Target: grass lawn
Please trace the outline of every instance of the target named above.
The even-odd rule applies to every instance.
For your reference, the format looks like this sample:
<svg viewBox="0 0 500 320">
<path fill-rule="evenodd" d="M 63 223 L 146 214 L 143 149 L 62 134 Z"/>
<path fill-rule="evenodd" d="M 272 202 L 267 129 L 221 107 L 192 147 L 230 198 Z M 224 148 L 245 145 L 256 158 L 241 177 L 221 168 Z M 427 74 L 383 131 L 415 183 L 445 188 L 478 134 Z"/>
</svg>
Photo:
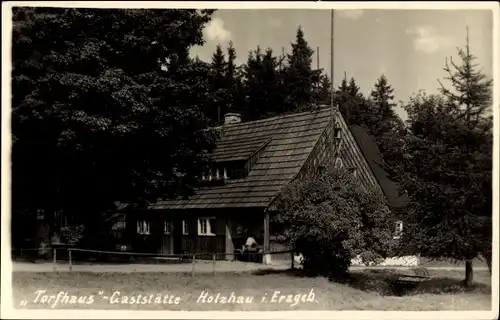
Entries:
<svg viewBox="0 0 500 320">
<path fill-rule="evenodd" d="M 475 276 L 476 286 L 465 292 L 459 284 L 464 272 L 452 271 L 430 270 L 431 279 L 421 284 L 412 292 L 400 297 L 391 295 L 387 278 L 394 275 L 394 270 L 365 270 L 352 272 L 353 277 L 349 284 L 334 283 L 322 278 L 309 278 L 292 271 L 228 273 L 219 273 L 215 275 L 196 275 L 193 279 L 190 274 L 140 273 L 119 274 L 115 273 L 43 273 L 17 272 L 13 273 L 13 297 L 15 306 L 19 306 L 23 300 L 27 303 L 22 308 L 30 308 L 81 309 L 189 310 L 252 311 L 321 310 L 392 310 L 419 311 L 460 310 L 491 310 L 491 295 L 490 276 L 488 272 L 476 271 Z M 205 304 L 198 300 L 203 291 L 215 297 L 219 293 L 219 303 L 210 303 L 207 295 Z M 233 291 L 237 300 L 240 295 L 245 303 L 223 303 L 222 296 L 230 298 Z M 55 298 L 49 302 L 49 296 L 54 296 L 61 292 L 57 303 L 54 307 Z M 144 300 L 137 303 L 132 299 L 142 293 Z M 45 290 L 36 303 L 36 290 Z M 70 296 L 76 296 L 72 302 Z"/>
<path fill-rule="evenodd" d="M 465 268 L 465 262 L 463 261 L 457 262 L 453 262 L 449 260 L 432 260 L 428 258 L 422 257 L 421 257 L 419 262 L 420 266 L 425 267 L 461 267 Z M 473 260 L 473 267 L 476 267 L 487 268 L 487 266 L 486 262 L 480 259 L 477 258 Z"/>
</svg>

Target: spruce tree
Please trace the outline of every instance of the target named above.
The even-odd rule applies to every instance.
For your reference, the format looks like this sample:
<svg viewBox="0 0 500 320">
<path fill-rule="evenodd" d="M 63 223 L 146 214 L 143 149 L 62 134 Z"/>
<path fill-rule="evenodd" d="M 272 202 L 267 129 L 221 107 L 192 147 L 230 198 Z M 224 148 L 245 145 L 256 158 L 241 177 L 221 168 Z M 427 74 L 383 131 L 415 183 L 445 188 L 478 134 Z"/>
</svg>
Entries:
<svg viewBox="0 0 500 320">
<path fill-rule="evenodd" d="M 374 102 L 380 110 L 379 111 L 382 117 L 392 116 L 394 112 L 392 108 L 395 106 L 394 100 L 393 89 L 388 83 L 386 76 L 382 74 L 377 80 L 372 91 L 370 95 Z"/>
<path fill-rule="evenodd" d="M 309 46 L 307 41 L 305 40 L 304 33 L 300 25 L 297 30 L 295 43 L 291 43 L 292 49 L 292 53 L 288 55 L 288 66 L 286 70 L 287 86 L 289 91 L 288 102 L 288 106 L 289 110 L 301 111 L 310 109 L 315 106 L 314 95 L 314 83 L 319 75 L 319 71 L 311 69 L 312 59 L 314 52 Z"/>
<path fill-rule="evenodd" d="M 373 121 L 372 114 L 368 108 L 366 100 L 362 93 L 354 78 L 351 78 L 348 82 L 346 74 L 336 92 L 336 102 L 346 121 L 350 125 L 358 125 L 370 128 L 370 125 L 374 125 Z"/>
<path fill-rule="evenodd" d="M 211 78 L 212 94 L 214 98 L 214 104 L 207 107 L 207 116 L 212 120 L 213 124 L 218 125 L 221 123 L 223 115 L 227 112 L 230 102 L 230 89 L 228 86 L 226 74 L 227 66 L 225 59 L 225 55 L 221 45 L 218 44 L 211 60 Z"/>
<path fill-rule="evenodd" d="M 271 48 L 268 48 L 263 55 L 260 76 L 260 83 L 261 83 L 264 101 L 263 112 L 262 116 L 266 117 L 280 114 L 283 110 L 282 108 L 285 97 L 286 97 L 279 80 L 280 75 L 278 67 L 278 58 L 274 56 Z"/>
<path fill-rule="evenodd" d="M 263 112 L 263 89 L 261 83 L 262 57 L 262 52 L 259 46 L 257 49 L 249 52 L 246 64 L 243 67 L 243 81 L 244 87 L 243 92 L 245 100 L 244 114 L 246 120 L 255 120 L 260 118 Z"/>
<path fill-rule="evenodd" d="M 274 56 L 272 49 L 268 48 L 263 53 L 259 46 L 257 49 L 250 52 L 246 63 L 243 67 L 243 82 L 245 101 L 245 108 L 244 112 L 246 120 L 254 120 L 291 112 L 286 108 L 287 98 L 287 91 L 285 78 L 286 74 L 282 69 L 282 58 Z"/>
<path fill-rule="evenodd" d="M 346 76 L 345 75 L 340 84 L 336 90 L 334 98 L 335 102 L 346 121 L 347 123 L 351 124 L 351 104 L 350 106 L 351 99 L 350 99 L 348 83 Z"/>
<path fill-rule="evenodd" d="M 385 75 L 381 75 L 377 80 L 370 95 L 372 103 L 373 113 L 372 112 L 373 121 L 378 123 L 378 125 L 371 128 L 374 135 L 378 137 L 384 135 L 384 134 L 393 132 L 395 128 L 400 122 L 399 116 L 395 113 L 394 108 L 396 105 L 394 102 L 393 87 L 389 84 Z"/>
<path fill-rule="evenodd" d="M 427 96 L 422 94 L 415 96 L 406 107 L 409 116 L 408 127 L 410 134 L 406 139 L 402 160 L 404 167 L 401 179 L 412 201 L 412 210 L 407 210 L 407 226 L 403 241 L 405 248 L 432 258 L 445 258 L 465 262 L 466 267 L 464 285 L 469 286 L 473 280 L 472 260 L 483 255 L 491 271 L 492 223 L 492 125 L 486 106 L 491 102 L 491 81 L 475 66 L 470 65 L 471 56 L 468 44 L 465 50 L 458 49 L 463 63 L 455 68 L 464 72 L 449 78 L 451 88 L 470 88 L 462 91 L 461 95 L 452 94 L 451 90 L 442 85 L 442 95 Z"/>
<path fill-rule="evenodd" d="M 320 77 L 320 81 L 318 91 L 318 95 L 317 100 L 318 104 L 330 104 L 331 96 L 331 89 L 332 91 L 330 77 L 326 74 L 322 74 Z"/>
<path fill-rule="evenodd" d="M 492 116 L 492 87 L 493 79 L 489 79 L 478 67 L 474 60 L 478 59 L 471 53 L 469 44 L 468 27 L 465 49 L 458 48 L 458 55 L 461 61 L 460 65 L 456 64 L 451 57 L 446 61 L 444 70 L 449 74 L 445 79 L 450 82 L 451 88 L 447 88 L 440 82 L 441 87 L 440 90 L 443 95 L 447 97 L 448 103 L 452 106 L 454 111 L 464 117 L 467 123 L 473 127 L 481 118 Z"/>
<path fill-rule="evenodd" d="M 226 87 L 229 91 L 229 100 L 227 108 L 227 111 L 242 113 L 243 111 L 244 104 L 242 88 L 242 83 L 240 67 L 237 66 L 235 61 L 237 57 L 235 49 L 231 40 L 227 49 L 227 62 L 225 76 L 226 81 L 225 82 Z"/>
</svg>

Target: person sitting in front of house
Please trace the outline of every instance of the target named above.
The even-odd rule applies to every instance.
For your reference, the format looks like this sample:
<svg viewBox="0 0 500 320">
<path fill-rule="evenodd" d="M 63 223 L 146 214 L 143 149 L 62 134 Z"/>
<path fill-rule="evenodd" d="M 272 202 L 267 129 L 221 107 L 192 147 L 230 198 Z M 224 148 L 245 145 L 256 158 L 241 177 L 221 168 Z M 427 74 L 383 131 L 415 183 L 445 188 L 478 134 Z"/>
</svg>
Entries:
<svg viewBox="0 0 500 320">
<path fill-rule="evenodd" d="M 248 251 L 257 251 L 257 247 L 258 245 L 253 235 L 249 235 L 247 239 L 245 245 L 245 249 Z"/>
<path fill-rule="evenodd" d="M 259 260 L 257 254 L 261 252 L 261 251 L 257 242 L 252 234 L 247 237 L 247 239 L 245 243 L 243 252 L 249 254 L 247 257 L 248 261 L 255 262 Z"/>
</svg>

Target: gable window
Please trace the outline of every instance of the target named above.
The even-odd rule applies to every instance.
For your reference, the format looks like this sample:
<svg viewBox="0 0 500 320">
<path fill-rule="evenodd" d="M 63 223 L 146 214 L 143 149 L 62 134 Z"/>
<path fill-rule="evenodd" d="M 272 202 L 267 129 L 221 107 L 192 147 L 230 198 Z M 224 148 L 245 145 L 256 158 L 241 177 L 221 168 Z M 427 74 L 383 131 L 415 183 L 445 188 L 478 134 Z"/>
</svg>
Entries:
<svg viewBox="0 0 500 320">
<path fill-rule="evenodd" d="M 189 229 L 189 224 L 186 222 L 188 221 L 182 220 L 182 234 L 185 235 L 189 235 L 190 230 Z"/>
<path fill-rule="evenodd" d="M 203 217 L 198 219 L 198 235 L 215 235 L 214 232 L 215 231 L 213 227 L 215 227 L 215 225 L 211 222 L 214 222 L 215 218 Z"/>
<path fill-rule="evenodd" d="M 396 221 L 395 226 L 395 230 L 394 239 L 400 239 L 402 235 L 403 231 L 403 222 L 401 221 Z"/>
<path fill-rule="evenodd" d="M 343 163 L 341 158 L 339 157 L 337 157 L 335 161 L 335 168 L 340 169 L 343 167 Z"/>
<path fill-rule="evenodd" d="M 334 131 L 334 138 L 336 139 L 340 139 L 341 137 L 341 129 L 339 128 L 335 128 Z"/>
<path fill-rule="evenodd" d="M 170 235 L 172 232 L 172 222 L 168 220 L 165 220 L 164 223 L 164 235 Z"/>
<path fill-rule="evenodd" d="M 138 220 L 137 223 L 137 232 L 138 234 L 149 235 L 150 233 L 150 222 L 147 220 Z"/>
</svg>

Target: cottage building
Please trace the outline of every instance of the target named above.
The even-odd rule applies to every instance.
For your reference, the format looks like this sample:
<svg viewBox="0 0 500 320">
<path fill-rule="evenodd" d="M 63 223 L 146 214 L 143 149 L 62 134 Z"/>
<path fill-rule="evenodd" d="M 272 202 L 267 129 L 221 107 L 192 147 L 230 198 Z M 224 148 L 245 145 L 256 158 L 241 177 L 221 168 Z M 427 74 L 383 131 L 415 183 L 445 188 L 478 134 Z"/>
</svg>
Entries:
<svg viewBox="0 0 500 320">
<path fill-rule="evenodd" d="M 122 228 L 133 234 L 131 242 L 132 250 L 136 252 L 156 252 L 164 254 L 195 254 L 199 257 L 211 257 L 213 253 L 222 253 L 216 258 L 232 260 L 234 248 L 241 248 L 247 236 L 252 235 L 263 247 L 265 264 L 270 262 L 270 254 L 278 245 L 269 222 L 276 209 L 276 200 L 281 191 L 293 181 L 310 174 L 327 161 L 335 161 L 336 166 L 348 168 L 367 187 L 375 187 L 385 194 L 391 204 L 398 206 L 402 204 L 396 186 L 387 177 L 382 169 L 378 149 L 364 129 L 356 126 L 349 128 L 339 111 L 332 114 L 329 107 L 322 107 L 317 110 L 242 123 L 238 114 L 226 114 L 223 133 L 212 155 L 213 166 L 202 178 L 202 183 L 191 198 L 159 201 L 143 209 L 128 212 Z"/>
</svg>

